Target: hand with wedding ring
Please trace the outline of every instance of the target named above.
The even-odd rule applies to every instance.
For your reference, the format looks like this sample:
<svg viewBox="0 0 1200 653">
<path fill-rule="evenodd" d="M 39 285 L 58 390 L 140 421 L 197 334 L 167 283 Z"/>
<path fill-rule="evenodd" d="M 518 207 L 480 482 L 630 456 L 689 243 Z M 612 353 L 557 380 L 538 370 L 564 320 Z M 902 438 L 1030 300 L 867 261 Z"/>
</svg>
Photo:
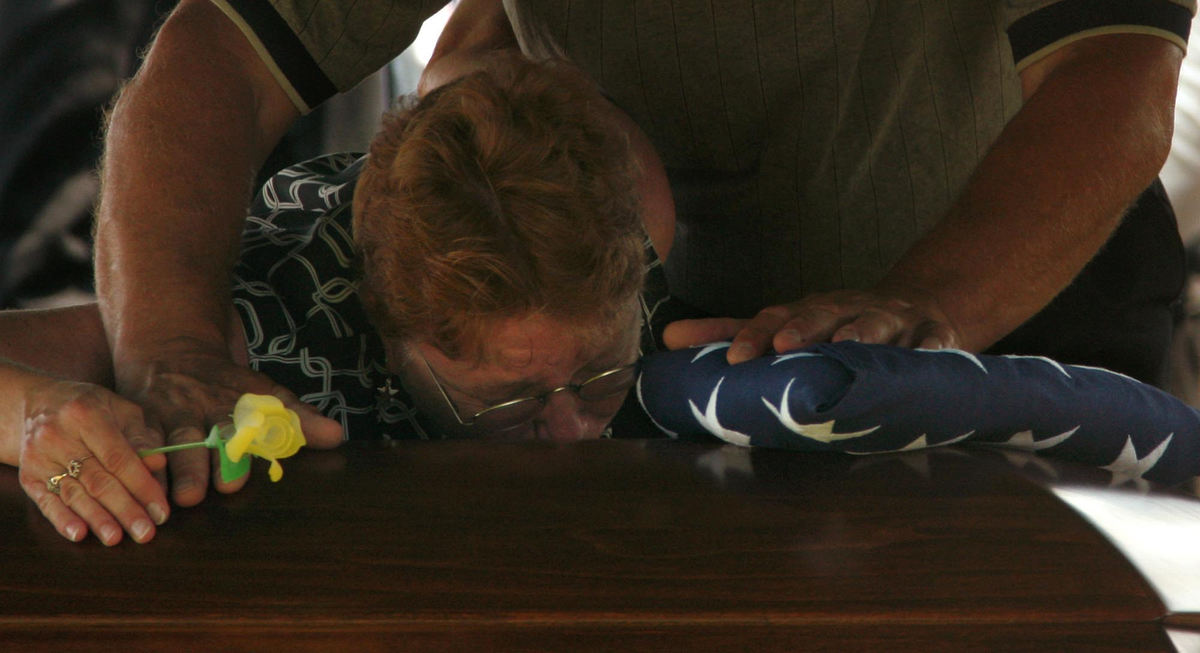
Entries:
<svg viewBox="0 0 1200 653">
<path fill-rule="evenodd" d="M 49 379 L 25 387 L 24 431 L 20 446 L 19 479 L 24 490 L 63 536 L 75 543 L 84 539 L 90 529 L 104 545 L 113 546 L 121 540 L 123 530 L 139 543 L 148 542 L 168 516 L 168 502 L 164 490 L 152 474 L 166 466 L 162 453 L 140 459 L 135 451 L 161 440 L 146 427 L 140 407 L 101 387 L 90 384 Z"/>
</svg>

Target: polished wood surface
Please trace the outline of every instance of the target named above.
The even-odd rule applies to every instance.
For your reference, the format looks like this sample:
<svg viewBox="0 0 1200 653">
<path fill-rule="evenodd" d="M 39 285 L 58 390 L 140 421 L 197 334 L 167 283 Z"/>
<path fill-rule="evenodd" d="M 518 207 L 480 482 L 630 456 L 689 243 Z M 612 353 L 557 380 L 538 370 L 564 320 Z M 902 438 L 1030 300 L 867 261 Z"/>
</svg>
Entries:
<svg viewBox="0 0 1200 653">
<path fill-rule="evenodd" d="M 177 510 L 150 545 L 72 544 L 59 537 L 20 490 L 13 470 L 0 470 L 0 556 L 0 642 L 18 650 L 133 650 L 167 648 L 186 650 L 325 650 L 344 646 L 362 650 L 677 650 L 681 648 L 769 650 L 1173 650 L 1162 623 L 1169 610 L 1139 571 L 1091 523 L 1057 497 L 1052 486 L 1104 488 L 1106 474 L 1058 465 L 1035 466 L 991 451 L 937 450 L 928 453 L 858 458 L 750 450 L 663 441 L 602 441 L 569 445 L 468 442 L 351 444 L 332 452 L 307 451 L 285 462 L 284 480 L 269 484 L 261 467 L 242 493 L 211 497 L 197 509 Z"/>
</svg>

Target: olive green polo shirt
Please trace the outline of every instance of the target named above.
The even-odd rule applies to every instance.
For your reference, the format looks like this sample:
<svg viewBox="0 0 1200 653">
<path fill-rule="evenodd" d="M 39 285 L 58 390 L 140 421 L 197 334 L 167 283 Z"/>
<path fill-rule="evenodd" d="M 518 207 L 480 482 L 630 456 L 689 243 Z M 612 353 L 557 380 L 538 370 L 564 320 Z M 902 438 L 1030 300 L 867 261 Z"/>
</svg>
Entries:
<svg viewBox="0 0 1200 653">
<path fill-rule="evenodd" d="M 900 255 L 944 214 L 1004 125 L 1022 105 L 1017 70 L 1065 43 L 1099 33 L 1153 33 L 1185 47 L 1194 0 L 957 1 L 935 0 L 798 0 L 794 2 L 681 0 L 507 0 L 504 4 L 522 48 L 533 56 L 564 55 L 586 70 L 643 129 L 659 151 L 670 175 L 679 217 L 675 244 L 667 268 L 672 294 L 712 314 L 747 316 L 770 304 L 794 300 L 813 291 L 867 287 L 879 280 Z M 423 20 L 444 3 L 419 0 L 213 0 L 240 25 L 302 112 L 352 85 L 391 60 L 413 40 Z"/>
</svg>

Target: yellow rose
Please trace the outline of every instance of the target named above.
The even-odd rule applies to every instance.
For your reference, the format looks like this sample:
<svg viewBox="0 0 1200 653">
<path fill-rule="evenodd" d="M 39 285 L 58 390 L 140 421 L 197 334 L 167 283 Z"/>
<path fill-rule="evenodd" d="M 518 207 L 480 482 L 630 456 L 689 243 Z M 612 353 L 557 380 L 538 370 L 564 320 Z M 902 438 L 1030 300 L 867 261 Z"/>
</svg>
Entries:
<svg viewBox="0 0 1200 653">
<path fill-rule="evenodd" d="M 235 434 L 224 444 L 227 455 L 232 462 L 238 462 L 246 452 L 271 461 L 269 474 L 272 481 L 278 481 L 282 476 L 282 468 L 276 460 L 294 455 L 306 442 L 301 430 L 300 422 L 296 413 L 286 408 L 277 397 L 266 395 L 244 394 L 235 405 L 233 416 Z"/>
</svg>

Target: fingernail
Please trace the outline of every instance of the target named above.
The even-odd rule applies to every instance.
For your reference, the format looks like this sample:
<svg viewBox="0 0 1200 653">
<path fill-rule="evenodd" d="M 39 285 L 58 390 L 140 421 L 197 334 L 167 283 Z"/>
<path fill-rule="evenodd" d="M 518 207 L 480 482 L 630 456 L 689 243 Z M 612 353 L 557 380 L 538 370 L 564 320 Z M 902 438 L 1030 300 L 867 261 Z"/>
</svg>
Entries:
<svg viewBox="0 0 1200 653">
<path fill-rule="evenodd" d="M 106 545 L 110 546 L 116 544 L 120 536 L 120 529 L 113 525 L 109 524 L 102 527 L 100 533 L 102 542 Z"/>
<path fill-rule="evenodd" d="M 151 532 L 152 526 L 149 521 L 142 519 L 136 519 L 130 526 L 131 533 L 136 541 L 141 542 L 145 541 L 147 537 Z"/>
<path fill-rule="evenodd" d="M 147 511 L 156 525 L 162 525 L 167 520 L 167 514 L 163 507 L 156 503 L 152 503 L 147 506 Z"/>
<path fill-rule="evenodd" d="M 860 341 L 860 337 L 857 331 L 852 330 L 848 330 L 840 333 L 840 340 L 857 342 Z"/>
<path fill-rule="evenodd" d="M 83 535 L 82 528 L 76 524 L 71 524 L 66 529 L 67 538 L 74 542 L 79 542 Z"/>
</svg>

